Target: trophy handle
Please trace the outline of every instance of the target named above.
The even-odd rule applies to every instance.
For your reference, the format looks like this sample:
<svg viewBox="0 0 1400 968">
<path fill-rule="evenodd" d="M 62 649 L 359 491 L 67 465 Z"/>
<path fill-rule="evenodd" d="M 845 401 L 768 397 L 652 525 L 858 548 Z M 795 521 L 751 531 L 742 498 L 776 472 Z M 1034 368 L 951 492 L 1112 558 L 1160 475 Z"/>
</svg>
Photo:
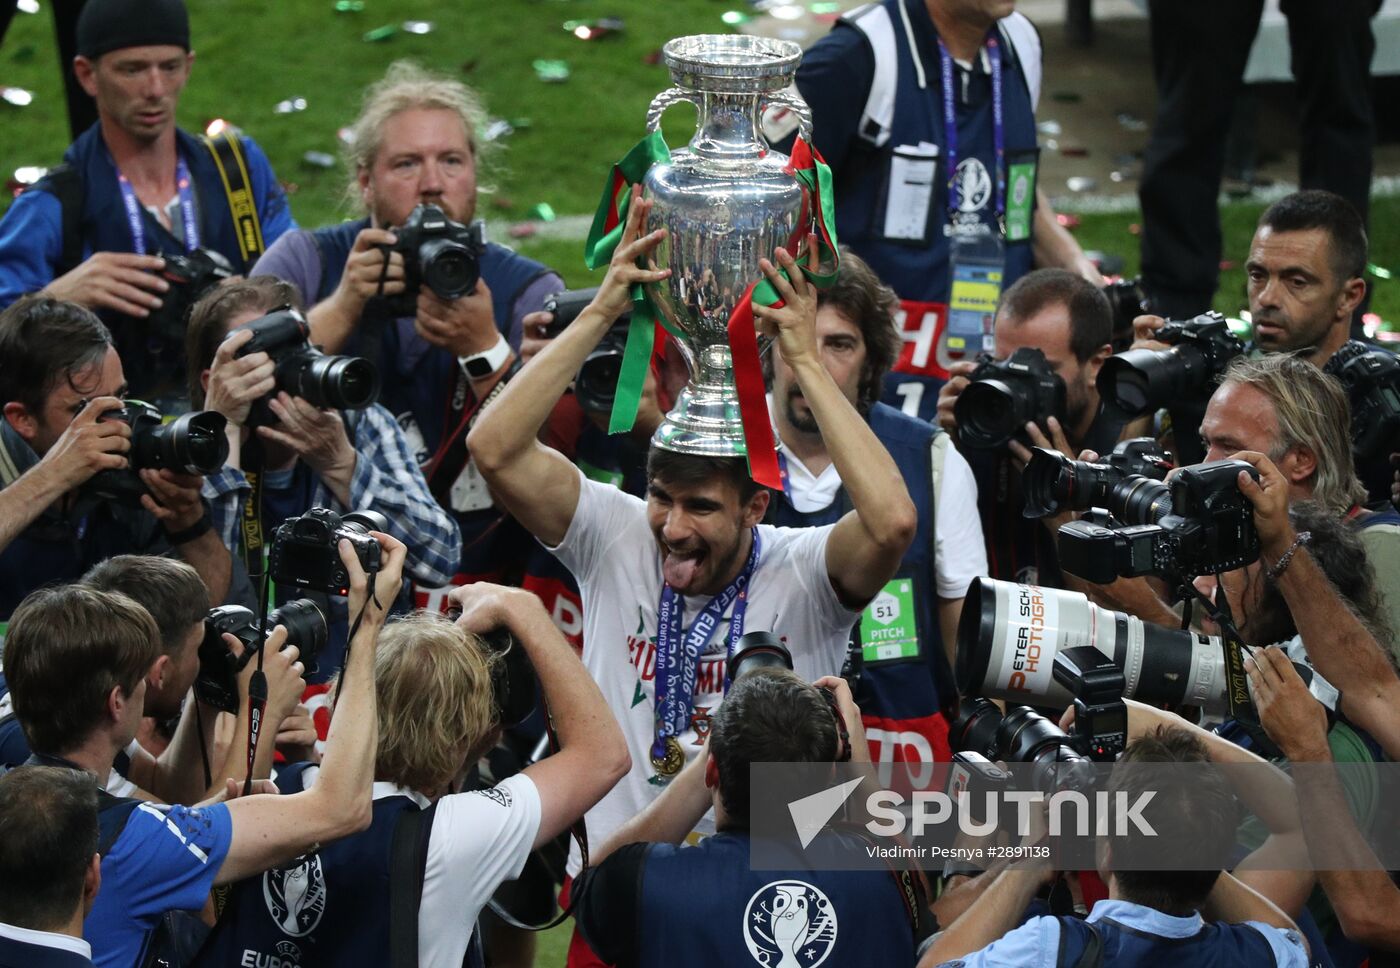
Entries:
<svg viewBox="0 0 1400 968">
<path fill-rule="evenodd" d="M 798 95 L 793 93 L 793 89 L 786 90 L 765 95 L 763 101 L 765 105 L 775 105 L 785 107 L 794 112 L 799 119 L 799 133 L 807 144 L 812 145 L 812 117 L 809 105 Z"/>
<path fill-rule="evenodd" d="M 672 87 L 662 92 L 652 100 L 647 113 L 647 132 L 654 132 L 659 130 L 662 116 L 666 109 L 680 102 L 687 102 L 699 106 L 691 92 L 679 87 Z"/>
</svg>

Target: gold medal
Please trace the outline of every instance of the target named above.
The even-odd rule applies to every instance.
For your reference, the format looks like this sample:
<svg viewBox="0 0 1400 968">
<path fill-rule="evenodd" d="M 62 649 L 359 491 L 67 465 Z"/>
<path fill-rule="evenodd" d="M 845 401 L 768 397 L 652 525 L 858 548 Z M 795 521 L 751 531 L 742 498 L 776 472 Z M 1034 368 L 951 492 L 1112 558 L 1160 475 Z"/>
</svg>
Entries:
<svg viewBox="0 0 1400 968">
<path fill-rule="evenodd" d="M 678 739 L 673 736 L 667 736 L 663 742 L 663 751 L 659 756 L 654 750 L 650 758 L 653 767 L 657 774 L 663 777 L 668 778 L 675 776 L 683 767 L 685 763 L 685 757 Z"/>
</svg>

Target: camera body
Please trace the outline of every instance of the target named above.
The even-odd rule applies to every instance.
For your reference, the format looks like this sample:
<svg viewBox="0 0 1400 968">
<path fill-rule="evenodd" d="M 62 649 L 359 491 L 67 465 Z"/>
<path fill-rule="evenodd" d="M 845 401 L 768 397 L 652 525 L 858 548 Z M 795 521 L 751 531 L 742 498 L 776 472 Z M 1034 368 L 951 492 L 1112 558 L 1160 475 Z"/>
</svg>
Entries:
<svg viewBox="0 0 1400 968">
<path fill-rule="evenodd" d="M 1059 528 L 1058 551 L 1062 568 L 1093 583 L 1107 584 L 1120 577 L 1159 576 L 1182 580 L 1237 569 L 1258 559 L 1259 540 L 1253 517 L 1253 506 L 1238 488 L 1237 476 L 1242 469 L 1258 480 L 1258 471 L 1242 460 L 1222 460 L 1180 470 L 1168 484 L 1135 477 L 1126 478 L 1113 493 L 1125 492 L 1127 499 L 1108 509 L 1116 520 L 1111 525 L 1080 519 Z"/>
<path fill-rule="evenodd" d="M 312 508 L 301 516 L 284 521 L 274 533 L 269 559 L 269 570 L 272 582 L 342 596 L 349 594 L 349 575 L 338 551 L 338 542 L 343 539 L 350 542 L 364 571 L 371 574 L 379 570 L 381 562 L 381 546 L 370 534 L 370 530 L 388 532 L 388 521 L 375 511 L 359 511 L 341 515 L 328 508 Z"/>
<path fill-rule="evenodd" d="M 205 634 L 198 651 L 200 667 L 194 686 L 197 700 L 225 712 L 237 713 L 239 701 L 237 677 L 262 647 L 262 629 L 252 611 L 242 606 L 226 605 L 211 609 L 205 619 Z M 269 632 L 279 624 L 287 628 L 288 635 L 284 647 L 297 646 L 300 660 L 308 670 L 314 669 L 318 657 L 328 638 L 328 622 L 319 607 L 311 599 L 300 599 L 288 603 L 269 614 L 266 625 Z M 223 633 L 233 634 L 244 646 L 242 657 L 235 657 L 222 638 Z"/>
<path fill-rule="evenodd" d="M 1161 481 L 1172 468 L 1170 455 L 1152 437 L 1139 437 L 1120 442 L 1108 456 L 1097 462 L 1071 460 L 1059 452 L 1038 447 L 1032 449 L 1032 456 L 1023 474 L 1023 488 L 1025 499 L 1024 517 L 1041 518 L 1055 513 L 1061 509 L 1084 510 L 1094 507 L 1109 507 L 1128 499 L 1126 495 L 1116 495 L 1115 491 L 1130 477 Z"/>
<path fill-rule="evenodd" d="M 380 387 L 380 378 L 376 367 L 369 360 L 347 356 L 327 356 L 310 343 L 309 325 L 301 313 L 289 307 L 282 307 L 240 328 L 253 331 L 253 337 L 236 353 L 239 358 L 258 352 L 266 352 L 273 362 L 276 389 L 305 400 L 318 408 L 340 410 L 364 409 L 377 401 Z M 249 425 L 271 424 L 277 422 L 264 400 L 255 404 L 250 411 Z"/>
<path fill-rule="evenodd" d="M 958 717 L 950 730 L 950 743 L 957 753 L 971 752 L 987 759 L 1034 765 L 1034 787 L 1048 793 L 1066 789 L 1087 790 L 1094 785 L 1094 772 L 1087 766 L 1093 762 L 1115 762 L 1127 744 L 1127 710 L 1122 698 L 1126 683 L 1122 669 L 1092 645 L 1063 649 L 1054 658 L 1052 673 L 1055 680 L 1074 696 L 1075 724 L 1069 733 L 1028 706 L 1011 706 L 1004 715 L 989 698 L 970 697 L 962 701 Z"/>
<path fill-rule="evenodd" d="M 1148 311 L 1149 300 L 1141 284 L 1141 278 L 1133 279 L 1118 279 L 1103 286 L 1101 291 L 1109 302 L 1112 321 L 1112 342 L 1115 353 L 1128 349 L 1134 338 L 1134 320 Z"/>
<path fill-rule="evenodd" d="M 443 300 L 453 300 L 472 293 L 480 277 L 480 261 L 486 250 L 483 224 L 479 219 L 466 226 L 454 221 L 437 205 L 419 204 L 402 225 L 392 229 L 398 241 L 385 252 L 399 252 L 404 258 L 405 288 L 402 293 L 385 299 L 391 314 L 397 317 L 416 315 L 417 296 L 425 285 Z"/>
<path fill-rule="evenodd" d="M 1384 458 L 1400 444 L 1400 358 L 1388 351 L 1369 347 L 1359 342 L 1349 341 L 1340 348 L 1327 363 L 1325 370 L 1338 378 L 1347 392 L 1352 414 L 1352 444 L 1355 455 L 1364 458 Z"/>
<path fill-rule="evenodd" d="M 199 475 L 212 474 L 224 466 L 229 454 L 229 445 L 224 432 L 227 420 L 215 411 L 189 412 L 167 424 L 158 409 L 143 401 L 127 400 L 123 408 L 107 411 L 100 419 L 124 422 L 131 428 L 129 466 L 124 469 L 108 469 L 97 472 L 82 486 L 83 493 L 100 499 L 137 507 L 141 506 L 140 497 L 148 491 L 136 472 L 142 469 L 167 469 L 180 473 Z"/>
<path fill-rule="evenodd" d="M 1104 362 L 1097 379 L 1097 387 L 1102 398 L 1126 416 L 1134 417 L 1152 413 L 1164 407 L 1169 409 L 1182 402 L 1201 405 L 1209 399 L 1215 380 L 1235 357 L 1244 352 L 1244 343 L 1233 334 L 1223 316 L 1215 312 L 1208 312 L 1185 321 L 1168 321 L 1154 335 L 1154 340 L 1169 344 L 1165 350 L 1138 349 L 1111 356 Z"/>
<path fill-rule="evenodd" d="M 147 324 L 155 332 L 183 348 L 190 308 L 208 291 L 235 274 L 233 265 L 219 252 L 204 248 L 198 248 L 186 254 L 161 254 L 165 265 L 158 275 L 169 283 L 170 289 L 163 294 L 161 307 L 151 311 Z"/>
<path fill-rule="evenodd" d="M 1064 383 L 1047 362 L 1041 349 L 1021 347 L 1005 360 L 998 361 L 985 354 L 978 357 L 979 365 L 969 378 L 970 382 L 957 399 L 954 410 L 960 443 L 975 449 L 996 449 L 1014 440 L 1030 445 L 1024 429 L 1026 422 L 1034 421 L 1042 425 L 1050 415 L 1064 422 L 1066 409 L 1066 389 Z"/>
<path fill-rule="evenodd" d="M 617 318 L 597 345 L 586 358 L 575 377 L 574 394 L 581 407 L 585 410 L 603 413 L 610 412 L 614 401 L 632 316 L 630 311 Z M 586 289 L 561 291 L 548 296 L 543 309 L 553 314 L 553 319 L 544 332 L 551 338 L 558 336 L 592 301 L 598 291 L 598 286 Z"/>
</svg>

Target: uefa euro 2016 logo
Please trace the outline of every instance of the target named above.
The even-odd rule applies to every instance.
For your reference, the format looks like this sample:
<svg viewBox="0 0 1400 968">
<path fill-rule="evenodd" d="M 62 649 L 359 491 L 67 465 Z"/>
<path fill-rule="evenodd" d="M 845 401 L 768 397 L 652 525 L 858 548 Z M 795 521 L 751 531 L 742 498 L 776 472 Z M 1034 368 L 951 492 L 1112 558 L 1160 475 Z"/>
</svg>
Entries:
<svg viewBox="0 0 1400 968">
<path fill-rule="evenodd" d="M 756 963 L 767 968 L 814 968 L 824 962 L 834 948 L 838 925 L 835 911 L 828 897 L 815 886 L 799 880 L 779 880 L 767 884 L 755 893 L 746 906 L 743 925 L 746 944 Z"/>
<path fill-rule="evenodd" d="M 263 892 L 268 911 L 283 933 L 292 937 L 303 937 L 313 931 L 320 921 L 326 905 L 326 885 L 319 855 L 314 854 L 302 859 L 295 867 L 269 870 L 263 876 Z"/>
</svg>

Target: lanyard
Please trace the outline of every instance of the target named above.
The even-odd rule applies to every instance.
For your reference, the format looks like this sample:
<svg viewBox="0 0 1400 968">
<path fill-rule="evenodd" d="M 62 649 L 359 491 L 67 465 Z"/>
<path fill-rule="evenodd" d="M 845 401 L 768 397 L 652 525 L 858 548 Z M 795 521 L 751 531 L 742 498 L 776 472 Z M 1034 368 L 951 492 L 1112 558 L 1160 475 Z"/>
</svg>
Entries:
<svg viewBox="0 0 1400 968">
<path fill-rule="evenodd" d="M 1002 60 L 998 39 L 993 32 L 986 41 L 991 76 L 995 165 L 995 187 L 994 206 L 999 226 L 1005 220 L 1005 145 Z M 944 130 L 944 151 L 947 162 L 950 213 L 958 213 L 961 202 L 957 177 L 958 156 L 953 69 L 953 61 L 940 37 L 938 44 L 940 59 Z"/>
<path fill-rule="evenodd" d="M 653 752 L 659 756 L 664 752 L 664 739 L 684 733 L 689 727 L 701 651 L 708 643 L 725 610 L 733 604 L 727 647 L 729 656 L 742 635 L 748 596 L 748 585 L 760 555 L 760 536 L 754 527 L 750 554 L 741 573 L 702 609 L 682 639 L 683 597 L 668 585 L 663 585 L 658 611 L 655 703 L 658 723 Z"/>
<path fill-rule="evenodd" d="M 199 248 L 200 241 L 195 209 L 190 172 L 183 157 L 177 157 L 177 187 L 184 230 L 184 241 L 187 252 Z M 143 210 L 134 190 L 125 175 L 118 171 L 118 183 L 131 230 L 135 253 L 142 255 L 147 254 Z"/>
</svg>

